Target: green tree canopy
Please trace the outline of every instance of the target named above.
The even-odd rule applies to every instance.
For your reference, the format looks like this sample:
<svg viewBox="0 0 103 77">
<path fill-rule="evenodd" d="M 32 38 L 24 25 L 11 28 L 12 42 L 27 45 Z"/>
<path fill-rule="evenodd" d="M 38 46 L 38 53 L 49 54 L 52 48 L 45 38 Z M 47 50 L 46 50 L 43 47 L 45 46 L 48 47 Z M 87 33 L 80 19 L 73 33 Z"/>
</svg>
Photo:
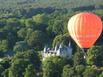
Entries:
<svg viewBox="0 0 103 77">
<path fill-rule="evenodd" d="M 103 77 L 103 71 L 99 76 L 99 77 Z"/>
<path fill-rule="evenodd" d="M 6 52 L 6 50 L 7 52 L 9 48 L 8 45 L 8 41 L 6 40 L 0 40 L 0 51 Z"/>
<path fill-rule="evenodd" d="M 86 61 L 84 57 L 84 53 L 80 50 L 78 51 L 74 54 L 74 59 L 73 57 L 74 62 L 74 66 L 78 65 L 82 65 L 80 64 L 85 65 L 86 63 Z"/>
<path fill-rule="evenodd" d="M 47 34 L 41 31 L 37 30 L 35 31 L 34 31 L 30 34 L 26 40 L 28 44 L 28 45 L 37 50 L 40 50 L 44 47 L 45 43 L 46 45 L 48 41 L 49 43 L 49 39 L 47 35 L 45 35 Z"/>
<path fill-rule="evenodd" d="M 83 77 L 98 77 L 98 73 L 100 72 L 97 72 L 97 70 L 95 68 L 87 66 L 87 67 L 84 72 L 83 75 Z"/>
<path fill-rule="evenodd" d="M 75 77 L 76 76 L 75 69 L 69 65 L 66 65 L 65 67 L 64 65 L 62 77 Z M 77 77 L 78 77 L 78 76 L 77 75 Z"/>
<path fill-rule="evenodd" d="M 103 66 L 103 53 L 102 49 L 103 51 L 103 46 L 94 46 L 88 50 L 87 55 L 87 63 L 91 65 Z"/>
<path fill-rule="evenodd" d="M 68 62 L 69 64 L 69 61 L 67 59 L 59 57 L 48 57 L 47 59 L 43 61 L 43 77 L 61 77 L 63 68 Z"/>
<path fill-rule="evenodd" d="M 12 62 L 13 64 L 16 60 L 21 59 L 28 61 L 35 66 L 35 69 L 39 69 L 41 64 L 41 62 L 37 52 L 33 50 L 26 50 L 28 51 L 20 52 L 19 52 L 13 57 Z"/>
<path fill-rule="evenodd" d="M 67 45 L 68 45 L 70 41 L 69 38 L 68 33 L 63 35 L 58 35 L 54 38 L 52 46 L 55 47 L 55 46 L 60 44 Z"/>
<path fill-rule="evenodd" d="M 46 15 L 44 14 L 38 14 L 32 17 L 35 23 L 36 22 L 37 24 L 46 23 L 47 23 L 48 19 Z"/>
<path fill-rule="evenodd" d="M 26 41 L 19 41 L 18 43 L 17 41 L 13 49 L 14 52 L 23 52 L 28 50 L 29 48 L 28 43 L 27 45 Z"/>
<path fill-rule="evenodd" d="M 5 70 L 3 66 L 1 64 L 0 67 L 0 77 L 3 77 L 3 75 L 2 75 L 4 70 Z"/>
<path fill-rule="evenodd" d="M 25 72 L 25 69 L 28 65 L 29 64 L 31 63 L 27 60 L 20 59 L 16 59 L 12 64 L 10 68 L 9 69 L 9 77 L 23 77 L 23 72 Z"/>
<path fill-rule="evenodd" d="M 26 72 L 24 73 L 24 77 L 38 77 L 36 75 L 36 71 L 33 65 L 28 65 L 27 69 L 26 67 Z"/>
<path fill-rule="evenodd" d="M 17 33 L 19 38 L 25 39 L 25 38 L 27 34 L 26 28 L 21 28 Z"/>
</svg>

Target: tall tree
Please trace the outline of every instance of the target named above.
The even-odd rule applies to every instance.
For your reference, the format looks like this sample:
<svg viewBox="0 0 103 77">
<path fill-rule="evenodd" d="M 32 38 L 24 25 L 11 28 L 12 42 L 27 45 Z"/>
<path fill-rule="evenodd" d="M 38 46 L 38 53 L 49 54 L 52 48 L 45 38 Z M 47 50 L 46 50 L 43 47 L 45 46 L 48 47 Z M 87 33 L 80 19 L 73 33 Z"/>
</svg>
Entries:
<svg viewBox="0 0 103 77">
<path fill-rule="evenodd" d="M 91 65 L 103 66 L 103 53 L 102 49 L 103 51 L 103 46 L 94 46 L 88 50 L 87 55 L 87 63 Z"/>
<path fill-rule="evenodd" d="M 64 44 L 62 45 L 67 45 L 67 47 L 70 41 L 69 38 L 68 33 L 63 35 L 58 35 L 54 38 L 52 46 L 55 47 L 57 45 Z"/>
<path fill-rule="evenodd" d="M 7 52 L 9 48 L 8 45 L 8 41 L 6 40 L 0 40 L 0 51 L 6 52 L 6 50 Z"/>
<path fill-rule="evenodd" d="M 38 77 L 36 75 L 36 71 L 33 65 L 28 65 L 27 69 L 26 67 L 26 72 L 24 73 L 24 77 Z"/>
<path fill-rule="evenodd" d="M 29 35 L 30 36 L 26 38 L 28 39 L 26 39 L 29 46 L 37 50 L 41 50 L 46 43 L 50 41 L 48 41 L 49 39 L 47 35 L 45 35 L 47 34 L 41 31 L 37 30 L 35 31 L 34 31 Z"/>
<path fill-rule="evenodd" d="M 86 63 L 86 61 L 84 57 L 84 53 L 79 49 L 74 55 L 74 59 L 73 57 L 74 62 L 74 66 L 78 65 L 82 65 L 80 64 L 85 65 Z"/>
<path fill-rule="evenodd" d="M 62 77 L 75 77 L 76 75 L 76 74 L 74 70 L 74 68 L 69 65 L 66 65 L 65 67 L 64 65 Z"/>
<path fill-rule="evenodd" d="M 36 22 L 37 24 L 46 23 L 47 23 L 48 19 L 46 15 L 44 14 L 38 14 L 32 17 L 35 23 Z"/>
<path fill-rule="evenodd" d="M 23 73 L 24 71 L 25 73 L 25 69 L 30 63 L 28 60 L 18 59 L 14 61 L 9 69 L 9 77 L 23 77 L 24 76 Z"/>
<path fill-rule="evenodd" d="M 98 77 L 98 73 L 100 72 L 97 72 L 97 70 L 95 68 L 91 67 L 88 66 L 83 73 L 83 77 Z"/>
<path fill-rule="evenodd" d="M 5 70 L 3 66 L 1 64 L 0 67 L 0 77 L 3 77 L 3 75 L 2 75 L 4 70 Z"/>
<path fill-rule="evenodd" d="M 28 50 L 29 48 L 28 43 L 27 45 L 26 41 L 18 41 L 20 42 L 16 42 L 16 44 L 13 49 L 14 52 L 23 52 Z"/>
<path fill-rule="evenodd" d="M 69 64 L 69 61 L 67 59 L 59 57 L 48 57 L 47 59 L 43 61 L 43 77 L 61 77 L 63 68 L 68 62 Z"/>
</svg>

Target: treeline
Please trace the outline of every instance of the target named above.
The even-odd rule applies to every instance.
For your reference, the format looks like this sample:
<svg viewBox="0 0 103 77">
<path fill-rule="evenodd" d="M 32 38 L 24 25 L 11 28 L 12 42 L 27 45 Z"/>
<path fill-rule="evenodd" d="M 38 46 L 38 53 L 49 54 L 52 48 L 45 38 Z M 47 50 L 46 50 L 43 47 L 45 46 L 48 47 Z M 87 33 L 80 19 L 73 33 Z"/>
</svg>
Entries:
<svg viewBox="0 0 103 77">
<path fill-rule="evenodd" d="M 5 18 L 10 17 L 16 17 L 14 16 L 20 17 L 25 16 L 29 17 L 33 15 L 34 14 L 42 12 L 49 13 L 54 12 L 55 9 L 62 10 L 64 9 L 68 11 L 68 12 L 81 11 L 81 10 L 83 11 L 87 10 L 88 11 L 96 10 L 97 9 L 102 9 L 103 7 L 103 3 L 102 5 L 103 1 L 101 0 L 96 1 L 98 0 L 88 0 L 84 1 L 80 0 L 51 0 L 53 1 L 45 0 L 47 1 L 43 0 L 28 0 L 30 1 L 24 0 L 15 0 L 17 1 L 9 0 L 0 0 L 0 18 L 3 17 L 7 17 Z"/>
</svg>

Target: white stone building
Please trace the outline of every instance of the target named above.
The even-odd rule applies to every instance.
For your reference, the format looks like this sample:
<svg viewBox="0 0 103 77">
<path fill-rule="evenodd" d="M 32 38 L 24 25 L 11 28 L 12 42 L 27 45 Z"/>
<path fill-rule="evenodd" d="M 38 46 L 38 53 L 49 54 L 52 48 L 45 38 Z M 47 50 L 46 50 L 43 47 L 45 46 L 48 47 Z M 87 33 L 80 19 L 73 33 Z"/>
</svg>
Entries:
<svg viewBox="0 0 103 77">
<path fill-rule="evenodd" d="M 42 53 L 43 60 L 45 60 L 45 58 L 52 56 L 58 56 L 68 58 L 68 59 L 72 57 L 72 48 L 70 42 L 68 46 L 64 46 L 60 44 L 61 45 L 56 45 L 54 49 L 49 49 L 51 48 L 44 47 L 44 49 Z"/>
</svg>

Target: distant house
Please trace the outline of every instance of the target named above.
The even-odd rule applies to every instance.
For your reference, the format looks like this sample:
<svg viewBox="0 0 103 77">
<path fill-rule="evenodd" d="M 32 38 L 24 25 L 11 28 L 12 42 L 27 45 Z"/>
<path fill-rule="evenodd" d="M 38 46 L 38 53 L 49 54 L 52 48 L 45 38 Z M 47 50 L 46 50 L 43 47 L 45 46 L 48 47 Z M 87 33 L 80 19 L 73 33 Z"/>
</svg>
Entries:
<svg viewBox="0 0 103 77">
<path fill-rule="evenodd" d="M 42 53 L 43 60 L 45 60 L 45 58 L 52 56 L 58 56 L 68 58 L 68 59 L 72 57 L 72 48 L 70 42 L 68 46 L 64 46 L 60 44 L 61 45 L 56 45 L 54 49 L 49 49 L 51 48 L 44 47 L 44 49 Z"/>
</svg>

